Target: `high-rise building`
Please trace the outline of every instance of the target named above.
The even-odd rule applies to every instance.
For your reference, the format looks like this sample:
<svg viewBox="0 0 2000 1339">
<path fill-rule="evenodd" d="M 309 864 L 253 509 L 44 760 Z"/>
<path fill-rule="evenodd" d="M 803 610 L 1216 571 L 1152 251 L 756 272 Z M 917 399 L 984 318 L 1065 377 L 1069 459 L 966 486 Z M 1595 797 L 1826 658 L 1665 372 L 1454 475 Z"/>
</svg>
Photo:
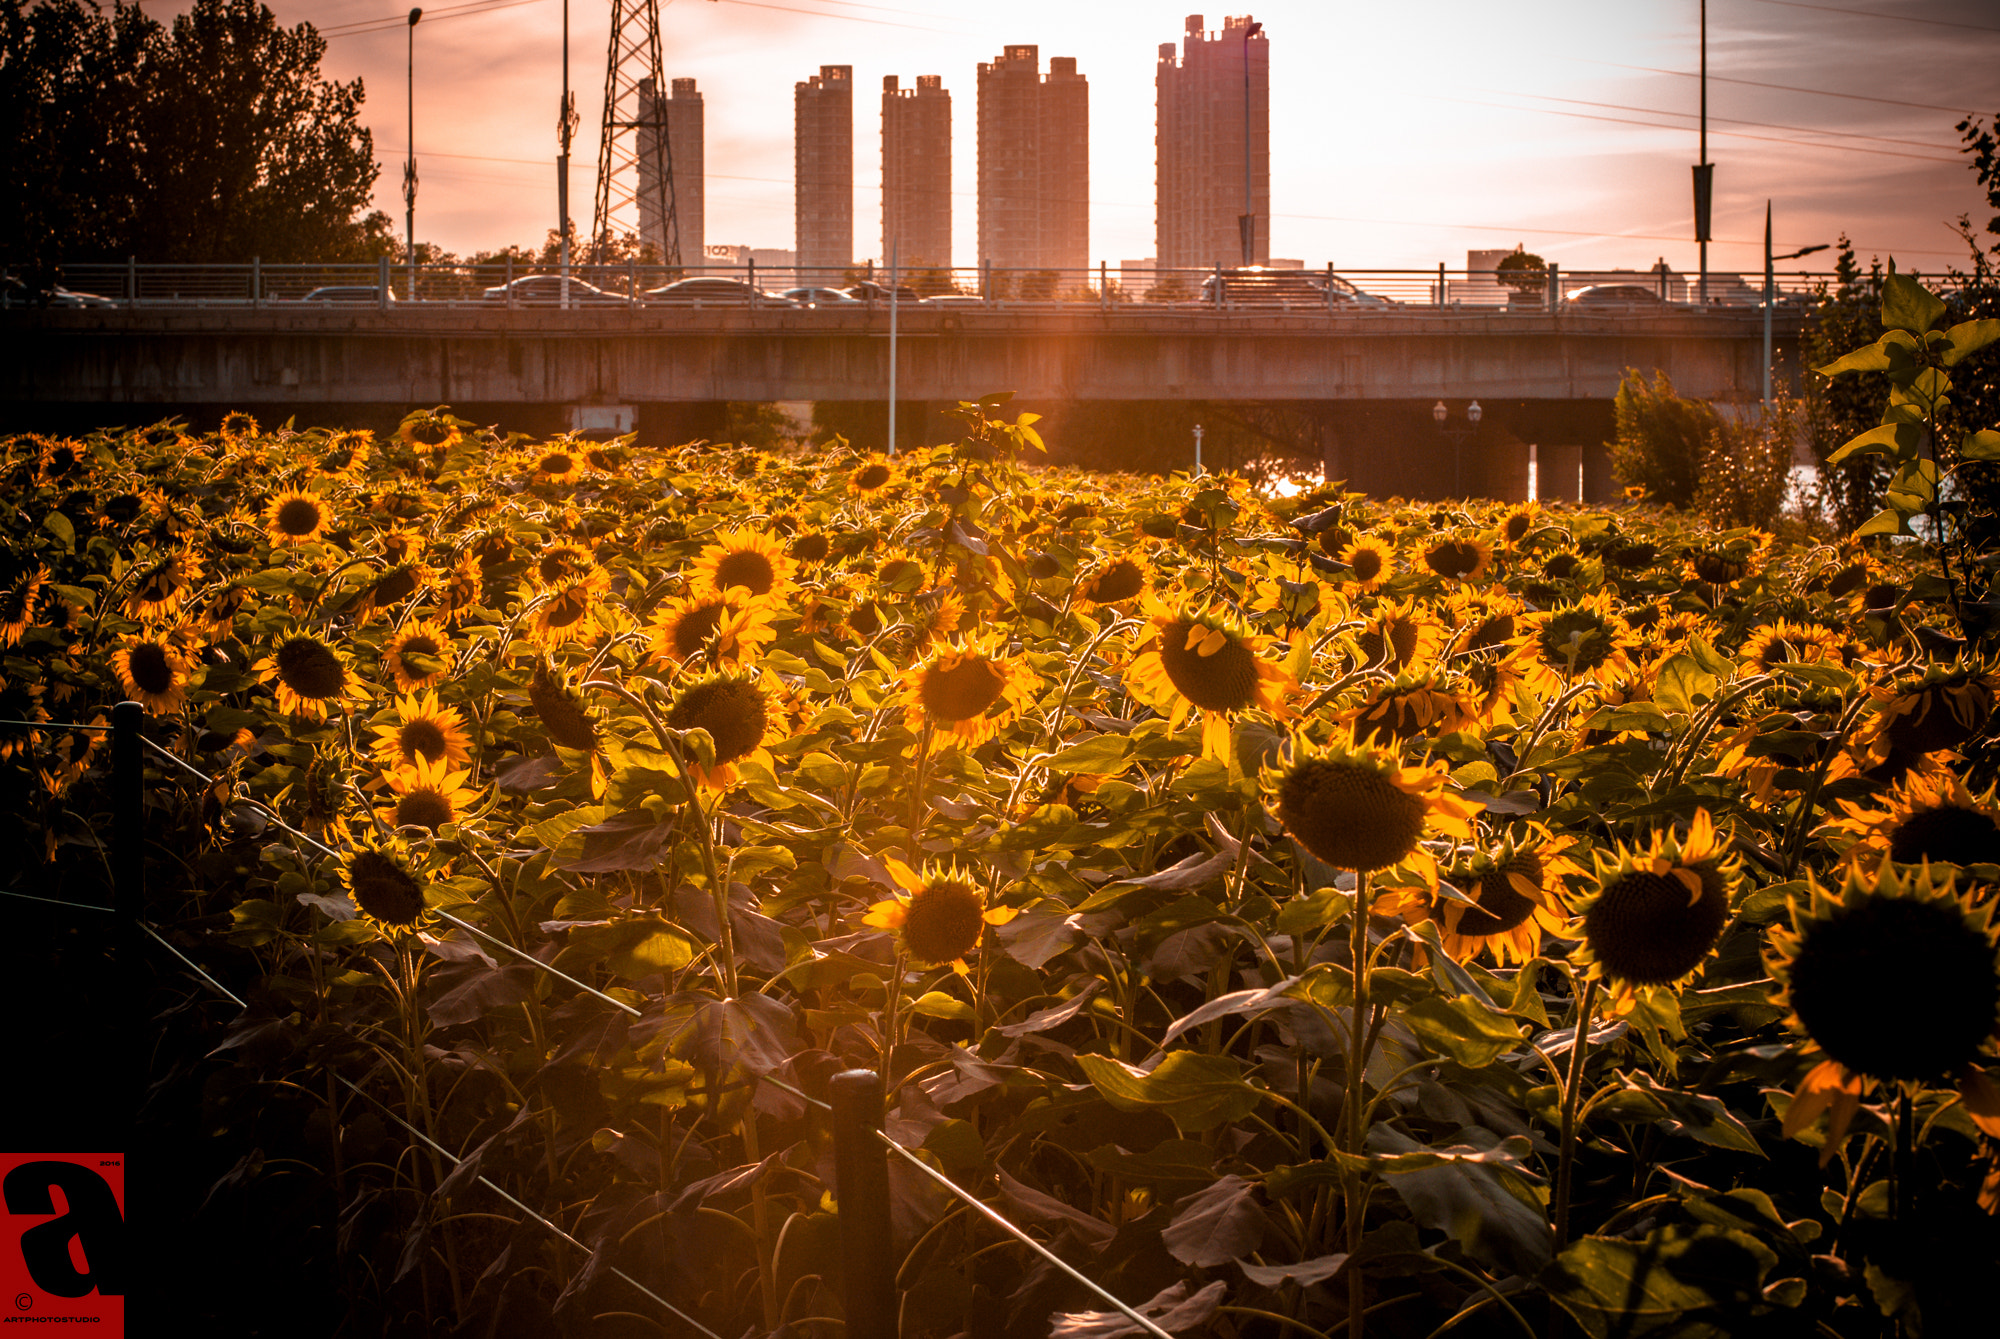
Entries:
<svg viewBox="0 0 2000 1339">
<path fill-rule="evenodd" d="M 853 155 L 852 66 L 821 66 L 819 74 L 795 84 L 795 203 L 796 247 L 800 269 L 821 272 L 799 276 L 800 284 L 838 282 L 842 273 L 853 264 Z"/>
<path fill-rule="evenodd" d="M 897 256 L 903 267 L 951 267 L 951 98 L 937 75 L 918 75 L 915 89 L 901 89 L 897 75 L 884 77 L 882 101 L 882 260 Z"/>
<path fill-rule="evenodd" d="M 1041 75 L 1036 45 L 1009 45 L 998 59 L 978 66 L 978 234 L 981 260 L 1003 269 L 1085 270 L 1089 264 L 1088 84 L 1072 57 L 1051 57 L 1047 76 Z"/>
<path fill-rule="evenodd" d="M 662 108 L 650 76 L 639 81 L 639 132 L 641 241 L 652 246 L 663 260 L 666 250 L 657 191 L 651 188 L 657 170 L 670 170 L 681 259 L 688 265 L 701 265 L 705 239 L 704 216 L 704 172 L 705 116 L 703 99 L 693 78 L 673 78 L 670 95 Z M 662 110 L 666 121 L 668 157 L 655 157 L 656 127 Z"/>
<path fill-rule="evenodd" d="M 1160 44 L 1156 69 L 1157 109 L 1157 264 L 1163 269 L 1244 264 L 1243 217 L 1247 213 L 1254 228 L 1249 264 L 1268 264 L 1270 249 L 1269 92 L 1269 42 L 1250 15 L 1226 17 L 1220 32 L 1204 32 L 1202 15 L 1189 15 L 1179 58 L 1172 43 Z"/>
</svg>

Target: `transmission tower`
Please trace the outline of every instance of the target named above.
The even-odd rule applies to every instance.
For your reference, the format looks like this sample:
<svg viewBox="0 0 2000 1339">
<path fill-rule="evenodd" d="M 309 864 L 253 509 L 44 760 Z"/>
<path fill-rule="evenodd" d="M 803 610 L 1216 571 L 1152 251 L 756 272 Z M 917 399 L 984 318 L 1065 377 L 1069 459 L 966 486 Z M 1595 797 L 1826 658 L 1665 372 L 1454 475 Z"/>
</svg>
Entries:
<svg viewBox="0 0 2000 1339">
<path fill-rule="evenodd" d="M 664 264 L 677 267 L 681 263 L 667 120 L 668 108 L 662 60 L 658 0 L 612 0 L 612 8 L 591 256 L 602 261 L 618 234 L 632 233 L 655 246 Z"/>
</svg>

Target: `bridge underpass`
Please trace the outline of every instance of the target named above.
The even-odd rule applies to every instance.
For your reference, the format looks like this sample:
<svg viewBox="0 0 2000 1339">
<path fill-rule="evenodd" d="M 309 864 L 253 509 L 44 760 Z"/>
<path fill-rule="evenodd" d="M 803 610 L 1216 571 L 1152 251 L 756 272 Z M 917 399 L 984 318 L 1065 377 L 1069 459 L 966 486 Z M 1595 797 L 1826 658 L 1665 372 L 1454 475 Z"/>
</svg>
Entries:
<svg viewBox="0 0 2000 1339">
<path fill-rule="evenodd" d="M 1524 497 L 1532 445 L 1543 496 L 1604 496 L 1610 487 L 1601 447 L 1611 430 L 1610 402 L 1626 368 L 1665 371 L 1684 395 L 1745 403 L 1761 393 L 1762 319 L 1754 310 L 1648 313 L 1382 311 L 1290 314 L 1111 307 L 1100 311 L 915 307 L 898 312 L 897 379 L 903 442 L 941 441 L 951 430 L 940 409 L 991 390 L 1014 390 L 1014 408 L 1047 413 L 1060 455 L 1077 456 L 1060 440 L 1066 407 L 1100 404 L 1279 407 L 1317 443 L 1330 475 L 1372 493 L 1435 497 L 1455 491 Z M 386 427 L 411 408 L 447 404 L 467 418 L 542 435 L 564 429 L 575 406 L 630 406 L 641 441 L 662 444 L 723 435 L 729 402 L 824 401 L 887 408 L 888 311 L 615 308 L 578 311 L 408 305 L 385 312 L 288 304 L 257 308 L 0 312 L 0 400 L 8 430 L 148 422 L 177 413 L 199 427 L 238 407 L 271 421 Z M 1458 431 L 1472 399 L 1486 410 L 1479 429 L 1456 443 L 1436 428 L 1429 407 L 1444 399 Z M 1800 320 L 1780 319 L 1775 346 L 1783 378 Z M 1184 459 L 1130 460 L 1126 468 L 1169 468 L 1192 460 L 1191 440 Z"/>
</svg>

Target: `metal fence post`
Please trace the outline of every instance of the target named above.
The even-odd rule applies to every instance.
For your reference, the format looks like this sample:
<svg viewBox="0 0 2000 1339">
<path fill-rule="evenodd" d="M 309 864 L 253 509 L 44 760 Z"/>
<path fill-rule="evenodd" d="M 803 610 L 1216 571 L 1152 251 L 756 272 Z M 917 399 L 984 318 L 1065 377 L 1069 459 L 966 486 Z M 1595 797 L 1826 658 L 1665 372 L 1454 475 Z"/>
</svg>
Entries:
<svg viewBox="0 0 2000 1339">
<path fill-rule="evenodd" d="M 898 1311 L 891 1250 L 886 1150 L 879 1137 L 883 1098 L 882 1079 L 873 1070 L 857 1069 L 834 1074 L 829 1083 L 836 1166 L 836 1183 L 845 1289 L 847 1339 L 897 1339 Z"/>
<path fill-rule="evenodd" d="M 389 276 L 390 266 L 389 257 L 385 253 L 378 258 L 378 307 L 385 312 L 389 309 L 390 295 L 390 281 Z"/>
<path fill-rule="evenodd" d="M 253 256 L 251 263 L 250 290 L 250 297 L 253 308 L 261 307 L 262 291 L 261 256 Z"/>
<path fill-rule="evenodd" d="M 1552 315 L 1561 311 L 1561 284 L 1559 264 L 1551 263 L 1548 267 L 1548 282 L 1549 286 L 1548 309 Z"/>
<path fill-rule="evenodd" d="M 136 306 L 139 296 L 138 272 L 136 256 L 128 256 L 126 282 L 126 298 L 129 305 Z"/>
<path fill-rule="evenodd" d="M 111 870 L 114 882 L 114 904 L 120 921 L 127 927 L 136 925 L 144 906 L 144 793 L 143 758 L 140 732 L 147 710 L 136 701 L 119 702 L 112 710 L 112 795 Z"/>
</svg>

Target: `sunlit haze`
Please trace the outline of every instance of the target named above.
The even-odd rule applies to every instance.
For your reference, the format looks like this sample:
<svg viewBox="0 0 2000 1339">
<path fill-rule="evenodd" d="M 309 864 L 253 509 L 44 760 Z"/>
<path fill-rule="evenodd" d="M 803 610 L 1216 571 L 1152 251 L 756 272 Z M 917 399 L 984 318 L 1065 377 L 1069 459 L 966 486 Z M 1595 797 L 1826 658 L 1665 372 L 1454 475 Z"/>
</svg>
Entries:
<svg viewBox="0 0 2000 1339">
<path fill-rule="evenodd" d="M 1271 41 L 1273 255 L 1348 268 L 1463 266 L 1467 249 L 1525 246 L 1567 267 L 1695 267 L 1688 167 L 1697 160 L 1698 0 L 1528 0 L 1508 5 L 1442 0 L 1416 6 L 1279 2 L 1253 6 Z M 939 73 L 953 97 L 955 263 L 976 264 L 976 65 L 1011 43 L 1038 44 L 1042 59 L 1073 54 L 1090 82 L 1091 256 L 1117 263 L 1154 254 L 1154 62 L 1158 44 L 1179 40 L 1189 5 L 1028 0 L 975 8 L 925 0 L 870 5 L 834 0 L 672 0 L 660 7 L 667 77 L 695 77 L 707 103 L 707 241 L 787 249 L 793 245 L 792 85 L 829 63 L 855 68 L 855 244 L 861 260 L 880 249 L 880 78 Z M 1856 0 L 1830 6 L 1777 0 L 1717 0 L 1709 6 L 1709 156 L 1717 165 L 1712 268 L 1760 269 L 1765 198 L 1773 202 L 1778 251 L 1851 236 L 1860 252 L 1930 271 L 1965 257 L 1948 224 L 1981 205 L 1953 126 L 1965 113 L 2000 110 L 2000 14 L 1988 0 Z M 462 0 L 433 7 L 415 31 L 418 238 L 460 253 L 540 240 L 553 225 L 563 0 Z M 310 21 L 328 34 L 327 74 L 366 80 L 364 116 L 383 164 L 375 199 L 402 224 L 401 163 L 405 148 L 405 14 L 379 0 L 269 1 L 284 24 Z M 610 4 L 570 0 L 569 71 L 582 123 L 571 173 L 572 216 L 590 230 Z"/>
</svg>

